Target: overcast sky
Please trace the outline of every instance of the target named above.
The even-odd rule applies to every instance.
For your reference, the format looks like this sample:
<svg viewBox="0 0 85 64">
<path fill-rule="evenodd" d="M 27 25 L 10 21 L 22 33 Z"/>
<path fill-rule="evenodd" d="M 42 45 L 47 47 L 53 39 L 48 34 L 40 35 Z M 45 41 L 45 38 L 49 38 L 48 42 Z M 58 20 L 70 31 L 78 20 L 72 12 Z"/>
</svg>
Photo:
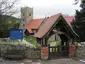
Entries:
<svg viewBox="0 0 85 64">
<path fill-rule="evenodd" d="M 75 1 L 76 0 L 21 0 L 18 4 L 19 7 L 26 7 L 24 6 L 32 7 L 34 10 L 34 16 L 33 14 L 34 18 L 39 18 L 47 16 L 49 16 L 59 13 L 71 15 L 74 15 L 75 13 L 76 8 L 77 9 L 81 9 L 79 8 L 79 4 L 75 5 L 73 5 Z"/>
</svg>

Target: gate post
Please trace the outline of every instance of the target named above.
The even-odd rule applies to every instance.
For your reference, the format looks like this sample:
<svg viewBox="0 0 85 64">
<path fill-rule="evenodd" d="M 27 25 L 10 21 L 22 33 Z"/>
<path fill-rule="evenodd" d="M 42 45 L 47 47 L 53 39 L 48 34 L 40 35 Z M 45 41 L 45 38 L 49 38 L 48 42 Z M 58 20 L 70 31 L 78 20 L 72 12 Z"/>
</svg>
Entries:
<svg viewBox="0 0 85 64">
<path fill-rule="evenodd" d="M 49 50 L 48 46 L 42 46 L 41 49 L 41 59 L 44 60 L 48 60 L 49 56 Z"/>
<path fill-rule="evenodd" d="M 60 50 L 60 46 L 57 46 L 58 57 L 60 58 L 61 53 Z"/>
<path fill-rule="evenodd" d="M 50 44 L 48 44 L 48 60 L 50 60 Z"/>
</svg>

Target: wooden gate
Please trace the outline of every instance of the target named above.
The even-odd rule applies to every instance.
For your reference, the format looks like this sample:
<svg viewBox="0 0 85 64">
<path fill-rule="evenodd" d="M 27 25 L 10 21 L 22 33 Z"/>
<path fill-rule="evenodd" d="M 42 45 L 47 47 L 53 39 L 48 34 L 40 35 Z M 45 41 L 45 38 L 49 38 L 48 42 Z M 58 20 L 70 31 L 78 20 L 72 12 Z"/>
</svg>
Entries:
<svg viewBox="0 0 85 64">
<path fill-rule="evenodd" d="M 59 58 L 68 57 L 68 50 L 66 48 L 65 50 L 66 46 L 64 49 L 64 46 L 50 46 L 49 44 L 48 48 L 49 46 L 49 59 L 55 59 Z M 62 49 L 63 47 L 63 51 Z"/>
</svg>

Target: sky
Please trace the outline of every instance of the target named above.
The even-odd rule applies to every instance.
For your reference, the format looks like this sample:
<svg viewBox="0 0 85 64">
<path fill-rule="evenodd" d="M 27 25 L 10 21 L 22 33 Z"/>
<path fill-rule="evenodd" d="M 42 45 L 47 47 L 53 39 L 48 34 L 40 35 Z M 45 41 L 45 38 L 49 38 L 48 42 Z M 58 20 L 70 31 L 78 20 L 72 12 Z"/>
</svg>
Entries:
<svg viewBox="0 0 85 64">
<path fill-rule="evenodd" d="M 54 15 L 58 13 L 60 13 L 68 15 L 74 15 L 75 14 L 75 10 L 79 9 L 78 10 L 80 9 L 79 4 L 75 5 L 74 6 L 75 0 L 22 0 L 18 3 L 17 7 L 19 7 L 19 8 L 27 6 L 33 8 L 33 14 L 34 18 L 40 18 L 49 16 Z"/>
</svg>

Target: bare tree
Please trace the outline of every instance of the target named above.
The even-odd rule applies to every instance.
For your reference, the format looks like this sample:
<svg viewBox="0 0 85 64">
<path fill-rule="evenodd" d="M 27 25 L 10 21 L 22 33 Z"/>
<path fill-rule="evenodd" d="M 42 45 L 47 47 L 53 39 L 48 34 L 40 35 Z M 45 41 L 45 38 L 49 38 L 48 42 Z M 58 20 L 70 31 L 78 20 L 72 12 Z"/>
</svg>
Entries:
<svg viewBox="0 0 85 64">
<path fill-rule="evenodd" d="M 18 0 L 0 0 L 0 15 L 10 15 L 10 16 L 16 13 L 17 13 L 17 9 L 16 11 L 15 6 Z"/>
</svg>

